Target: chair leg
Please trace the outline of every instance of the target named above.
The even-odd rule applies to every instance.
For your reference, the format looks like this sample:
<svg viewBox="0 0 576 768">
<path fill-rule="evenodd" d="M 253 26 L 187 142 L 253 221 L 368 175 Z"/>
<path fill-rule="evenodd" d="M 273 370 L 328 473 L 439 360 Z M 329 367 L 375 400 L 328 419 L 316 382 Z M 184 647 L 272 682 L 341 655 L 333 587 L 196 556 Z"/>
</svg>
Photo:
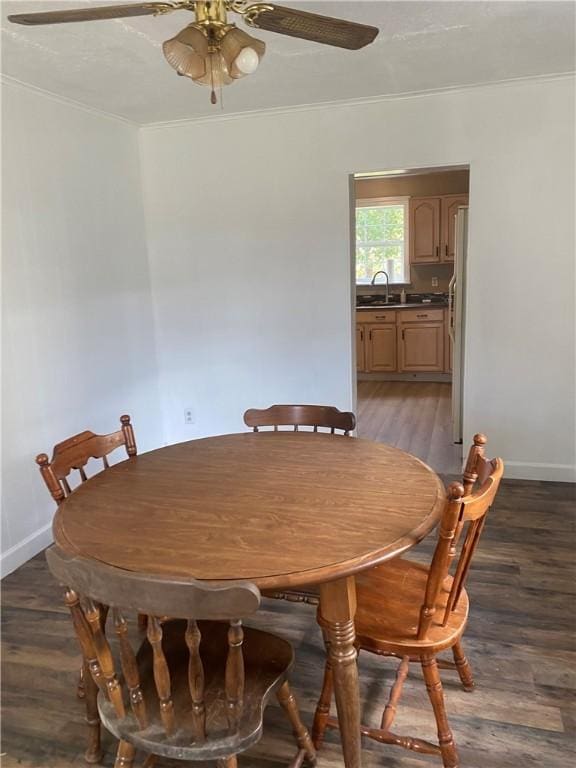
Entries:
<svg viewBox="0 0 576 768">
<path fill-rule="evenodd" d="M 134 746 L 130 742 L 120 741 L 117 752 L 114 768 L 133 768 L 133 763 L 136 751 Z"/>
<path fill-rule="evenodd" d="M 448 721 L 445 706 L 442 684 L 435 656 L 425 656 L 420 659 L 428 693 L 434 712 L 437 725 L 439 744 L 441 752 L 444 768 L 459 768 L 459 761 L 453 737 Z"/>
<path fill-rule="evenodd" d="M 286 680 L 278 691 L 277 695 L 279 702 L 287 716 L 292 726 L 293 732 L 299 747 L 304 753 L 309 763 L 315 764 L 316 760 L 316 752 L 309 733 L 301 719 L 297 704 L 288 682 Z"/>
<path fill-rule="evenodd" d="M 86 762 L 90 764 L 96 764 L 100 762 L 102 758 L 102 754 L 100 738 L 101 729 L 100 720 L 97 703 L 98 688 L 93 679 L 87 664 L 84 663 L 82 677 L 86 710 L 86 721 L 88 729 L 87 744 L 85 755 Z"/>
<path fill-rule="evenodd" d="M 235 754 L 226 758 L 220 759 L 217 762 L 217 768 L 237 768 L 237 758 Z"/>
<path fill-rule="evenodd" d="M 322 689 L 315 712 L 312 731 L 312 740 L 314 745 L 317 750 L 321 748 L 330 713 L 331 704 L 333 696 L 333 675 L 330 661 L 327 656 L 325 665 Z"/>
<path fill-rule="evenodd" d="M 471 667 L 464 653 L 461 640 L 458 640 L 452 649 L 455 665 L 461 680 L 464 690 L 468 692 L 473 691 L 475 685 Z"/>
<path fill-rule="evenodd" d="M 82 665 L 80 669 L 77 683 L 76 694 L 79 699 L 85 699 L 84 671 L 84 666 Z"/>
</svg>

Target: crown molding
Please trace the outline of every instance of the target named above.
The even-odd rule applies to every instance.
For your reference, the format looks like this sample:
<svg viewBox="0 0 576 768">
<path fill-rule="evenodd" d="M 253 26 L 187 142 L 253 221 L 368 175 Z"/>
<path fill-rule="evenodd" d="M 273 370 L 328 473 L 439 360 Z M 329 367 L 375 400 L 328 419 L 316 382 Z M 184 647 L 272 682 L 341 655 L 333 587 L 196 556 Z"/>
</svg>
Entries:
<svg viewBox="0 0 576 768">
<path fill-rule="evenodd" d="M 96 108 L 75 100 L 17 79 L 11 76 L 0 73 L 0 83 L 34 93 L 61 104 L 80 110 L 89 114 L 118 122 L 136 128 L 142 127 L 142 125 L 125 117 Z"/>
<path fill-rule="evenodd" d="M 183 127 L 193 124 L 232 121 L 263 116 L 273 116 L 304 112 L 311 112 L 332 109 L 344 109 L 357 106 L 369 105 L 427 97 L 437 95 L 447 95 L 465 93 L 473 90 L 490 89 L 496 87 L 508 87 L 516 85 L 529 84 L 570 79 L 576 77 L 576 71 L 531 76 L 459 86 L 449 86 L 441 88 L 407 92 L 354 99 L 347 99 L 271 108 L 205 116 L 185 118 L 174 120 L 140 124 L 141 130 L 153 130 Z"/>
<path fill-rule="evenodd" d="M 225 122 L 264 116 L 274 116 L 334 109 L 344 109 L 357 106 L 363 106 L 421 98 L 437 95 L 463 94 L 469 91 L 572 79 L 576 76 L 576 71 L 531 76 L 459 86 L 449 86 L 441 88 L 406 92 L 353 99 L 347 99 L 244 111 L 225 114 L 218 114 L 147 123 L 140 123 L 117 114 L 108 112 L 17 79 L 11 76 L 0 73 L 0 83 L 32 92 L 57 102 L 106 119 L 112 120 L 137 129 L 150 130 L 184 127 L 189 125 L 210 122 Z"/>
</svg>

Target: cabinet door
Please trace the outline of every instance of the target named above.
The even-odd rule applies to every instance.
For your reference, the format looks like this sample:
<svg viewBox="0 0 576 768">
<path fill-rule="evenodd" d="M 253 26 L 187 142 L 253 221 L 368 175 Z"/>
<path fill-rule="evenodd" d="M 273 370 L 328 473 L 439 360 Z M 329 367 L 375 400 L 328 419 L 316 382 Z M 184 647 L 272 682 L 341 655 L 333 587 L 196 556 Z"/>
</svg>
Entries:
<svg viewBox="0 0 576 768">
<path fill-rule="evenodd" d="M 369 325 L 366 329 L 368 333 L 367 349 L 368 351 L 368 371 L 384 371 L 395 372 L 397 369 L 397 349 L 396 326 L 391 324 L 387 325 Z"/>
<path fill-rule="evenodd" d="M 399 342 L 400 372 L 417 372 L 421 371 L 438 372 L 444 372 L 444 322 L 435 323 L 416 323 L 412 325 L 400 326 L 398 330 Z"/>
<path fill-rule="evenodd" d="M 409 231 L 410 241 L 410 263 L 427 263 L 440 261 L 440 198 L 434 197 L 432 198 L 411 198 L 410 203 Z"/>
<path fill-rule="evenodd" d="M 365 364 L 365 329 L 363 325 L 356 325 L 356 366 L 358 372 L 364 372 L 366 367 Z"/>
<path fill-rule="evenodd" d="M 449 196 L 444 196 L 441 201 L 441 260 L 444 262 L 453 262 L 455 250 L 455 238 L 456 216 L 459 206 L 468 204 L 468 195 L 451 195 Z"/>
</svg>

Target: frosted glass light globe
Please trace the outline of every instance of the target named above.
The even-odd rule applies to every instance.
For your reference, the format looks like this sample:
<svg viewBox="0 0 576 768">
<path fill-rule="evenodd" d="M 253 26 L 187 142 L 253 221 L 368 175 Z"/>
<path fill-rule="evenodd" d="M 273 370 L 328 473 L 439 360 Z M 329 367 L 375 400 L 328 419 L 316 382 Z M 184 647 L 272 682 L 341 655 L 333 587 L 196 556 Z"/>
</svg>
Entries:
<svg viewBox="0 0 576 768">
<path fill-rule="evenodd" d="M 257 70 L 259 63 L 259 58 L 258 54 L 254 48 L 248 46 L 243 48 L 234 61 L 234 65 L 242 74 L 247 75 L 253 74 Z"/>
</svg>

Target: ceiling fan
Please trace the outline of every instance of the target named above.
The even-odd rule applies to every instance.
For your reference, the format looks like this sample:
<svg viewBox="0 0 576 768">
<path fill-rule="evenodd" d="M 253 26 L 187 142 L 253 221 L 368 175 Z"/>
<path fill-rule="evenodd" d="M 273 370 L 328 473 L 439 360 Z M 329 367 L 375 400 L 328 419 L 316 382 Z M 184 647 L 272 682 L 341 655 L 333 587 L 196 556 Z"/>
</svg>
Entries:
<svg viewBox="0 0 576 768">
<path fill-rule="evenodd" d="M 166 0 L 166 1 L 104 6 L 90 8 L 9 15 L 8 20 L 14 23 L 26 25 L 42 25 L 112 19 L 151 15 L 156 16 L 182 10 L 195 13 L 195 20 L 173 37 L 163 43 L 164 56 L 179 75 L 187 76 L 197 83 L 211 86 L 211 100 L 214 105 L 217 101 L 215 89 L 231 83 L 235 80 L 255 72 L 265 52 L 265 43 L 249 35 L 228 20 L 228 13 L 239 14 L 248 26 L 346 49 L 357 50 L 371 43 L 379 32 L 378 28 L 273 4 L 248 0 Z"/>
</svg>

